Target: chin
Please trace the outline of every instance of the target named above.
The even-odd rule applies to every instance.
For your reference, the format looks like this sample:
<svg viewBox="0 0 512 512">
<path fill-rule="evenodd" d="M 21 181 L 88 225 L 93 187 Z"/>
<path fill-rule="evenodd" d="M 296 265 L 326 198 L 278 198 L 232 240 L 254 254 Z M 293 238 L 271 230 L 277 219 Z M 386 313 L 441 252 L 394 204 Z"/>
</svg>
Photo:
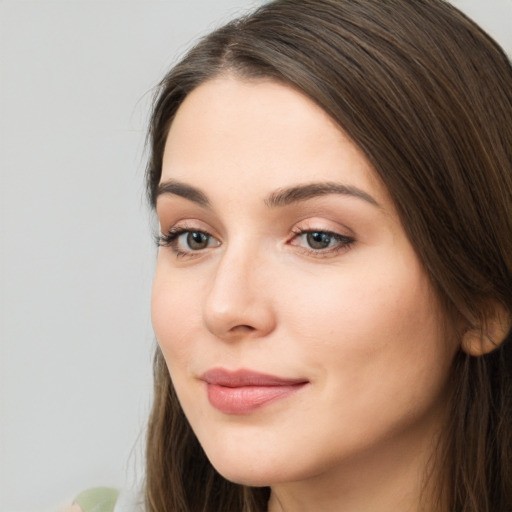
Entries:
<svg viewBox="0 0 512 512">
<path fill-rule="evenodd" d="M 253 487 L 266 487 L 289 482 L 304 480 L 317 475 L 322 472 L 322 468 L 313 460 L 305 460 L 292 456 L 276 455 L 276 449 L 269 452 L 256 450 L 252 453 L 239 451 L 235 448 L 230 455 L 225 450 L 223 453 L 207 454 L 210 462 L 218 473 L 228 481 L 238 484 Z"/>
<path fill-rule="evenodd" d="M 233 483 L 250 487 L 268 487 L 275 484 L 274 482 L 256 473 L 254 474 L 249 474 L 245 470 L 243 475 L 238 472 L 229 473 L 225 473 L 219 472 L 225 479 Z"/>
<path fill-rule="evenodd" d="M 223 467 L 214 465 L 214 467 L 221 476 L 227 480 L 234 483 L 251 487 L 267 487 L 276 484 L 283 480 L 283 474 L 280 475 L 280 479 L 276 474 L 276 468 L 272 468 L 272 471 L 257 467 L 250 467 L 246 465 L 240 468 L 236 467 Z M 284 480 L 288 480 L 286 477 Z"/>
<path fill-rule="evenodd" d="M 272 485 L 284 481 L 289 481 L 294 479 L 290 472 L 291 468 L 270 457 L 266 453 L 248 454 L 235 450 L 229 455 L 226 450 L 222 454 L 216 453 L 211 455 L 207 453 L 210 462 L 217 472 L 228 481 L 238 484 L 254 487 L 263 487 Z"/>
<path fill-rule="evenodd" d="M 265 461 L 249 461 L 247 458 L 235 455 L 234 460 L 225 457 L 208 457 L 212 465 L 219 474 L 227 480 L 237 484 L 258 487 L 267 486 L 273 483 L 272 473 Z"/>
</svg>

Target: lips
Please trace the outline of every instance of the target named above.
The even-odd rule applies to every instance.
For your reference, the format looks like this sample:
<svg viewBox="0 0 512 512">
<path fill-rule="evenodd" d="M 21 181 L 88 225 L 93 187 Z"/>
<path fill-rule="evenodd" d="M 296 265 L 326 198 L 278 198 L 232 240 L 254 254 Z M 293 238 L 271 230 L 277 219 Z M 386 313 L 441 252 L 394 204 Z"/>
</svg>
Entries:
<svg viewBox="0 0 512 512">
<path fill-rule="evenodd" d="M 246 370 L 230 371 L 219 368 L 215 368 L 204 373 L 200 378 L 206 383 L 209 402 L 213 407 L 226 414 L 247 414 L 266 405 L 287 397 L 303 388 L 309 382 L 305 379 L 288 379 Z"/>
</svg>

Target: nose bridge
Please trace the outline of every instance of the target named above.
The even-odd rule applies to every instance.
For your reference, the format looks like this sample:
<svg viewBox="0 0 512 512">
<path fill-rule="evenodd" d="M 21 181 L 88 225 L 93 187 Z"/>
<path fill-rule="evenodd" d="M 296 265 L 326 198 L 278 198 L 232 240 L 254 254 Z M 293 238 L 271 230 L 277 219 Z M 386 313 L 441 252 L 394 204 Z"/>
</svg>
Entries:
<svg viewBox="0 0 512 512">
<path fill-rule="evenodd" d="M 210 289 L 204 305 L 204 321 L 207 328 L 218 337 L 231 337 L 243 333 L 255 336 L 261 336 L 273 329 L 274 317 L 265 277 L 267 269 L 259 251 L 248 240 L 239 240 L 224 249 L 213 275 Z"/>
</svg>

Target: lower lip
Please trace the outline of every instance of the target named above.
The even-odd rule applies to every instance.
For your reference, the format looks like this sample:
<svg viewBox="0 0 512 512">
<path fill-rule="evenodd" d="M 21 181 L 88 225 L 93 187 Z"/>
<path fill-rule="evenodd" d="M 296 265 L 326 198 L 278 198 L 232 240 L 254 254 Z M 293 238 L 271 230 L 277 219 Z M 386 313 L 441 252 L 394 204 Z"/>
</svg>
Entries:
<svg viewBox="0 0 512 512">
<path fill-rule="evenodd" d="M 247 414 L 264 406 L 289 396 L 303 388 L 306 383 L 301 383 L 290 385 L 256 386 L 227 387 L 214 384 L 207 384 L 207 391 L 210 404 L 215 408 L 225 414 Z"/>
</svg>

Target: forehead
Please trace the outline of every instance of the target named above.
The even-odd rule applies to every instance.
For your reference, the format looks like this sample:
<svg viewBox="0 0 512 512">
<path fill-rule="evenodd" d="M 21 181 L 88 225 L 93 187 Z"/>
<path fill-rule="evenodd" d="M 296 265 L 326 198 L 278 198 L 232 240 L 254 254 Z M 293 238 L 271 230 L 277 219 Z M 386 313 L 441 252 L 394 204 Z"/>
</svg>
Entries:
<svg viewBox="0 0 512 512">
<path fill-rule="evenodd" d="M 213 189 L 218 186 L 234 186 L 238 184 L 248 193 L 267 192 L 272 189 L 303 183 L 323 181 L 338 181 L 362 188 L 370 189 L 382 197 L 386 191 L 366 157 L 336 123 L 313 101 L 291 87 L 271 80 L 246 80 L 231 76 L 223 76 L 204 83 L 191 92 L 180 107 L 170 128 L 165 148 L 162 171 L 162 181 L 173 179 Z"/>
</svg>

